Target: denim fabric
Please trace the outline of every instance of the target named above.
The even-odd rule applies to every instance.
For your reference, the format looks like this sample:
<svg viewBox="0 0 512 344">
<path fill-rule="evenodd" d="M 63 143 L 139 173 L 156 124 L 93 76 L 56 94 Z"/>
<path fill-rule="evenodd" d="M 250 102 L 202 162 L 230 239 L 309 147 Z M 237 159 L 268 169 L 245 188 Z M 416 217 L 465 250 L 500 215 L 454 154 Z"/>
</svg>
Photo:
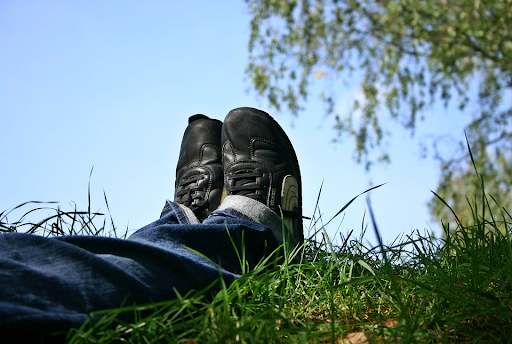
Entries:
<svg viewBox="0 0 512 344">
<path fill-rule="evenodd" d="M 140 229 L 127 239 L 85 236 L 69 236 L 52 238 L 16 233 L 0 234 L 0 337 L 11 334 L 25 336 L 51 332 L 79 326 L 86 320 L 88 312 L 138 303 L 156 302 L 176 297 L 174 289 L 183 294 L 191 290 L 202 290 L 222 277 L 228 285 L 241 275 L 240 263 L 233 244 L 241 253 L 243 233 L 245 240 L 245 253 L 248 265 L 253 266 L 279 246 L 280 242 L 266 225 L 256 222 L 234 209 L 224 209 L 215 212 L 200 224 L 177 204 L 168 200 L 159 220 Z M 202 252 L 208 259 L 190 251 L 187 247 Z"/>
<path fill-rule="evenodd" d="M 217 209 L 217 211 L 228 209 L 233 209 L 251 219 L 254 221 L 261 223 L 271 228 L 275 236 L 281 244 L 285 240 L 289 245 L 290 249 L 293 249 L 297 245 L 297 240 L 290 233 L 290 232 L 279 216 L 267 206 L 260 202 L 247 197 L 235 195 L 231 195 L 226 197 Z"/>
</svg>

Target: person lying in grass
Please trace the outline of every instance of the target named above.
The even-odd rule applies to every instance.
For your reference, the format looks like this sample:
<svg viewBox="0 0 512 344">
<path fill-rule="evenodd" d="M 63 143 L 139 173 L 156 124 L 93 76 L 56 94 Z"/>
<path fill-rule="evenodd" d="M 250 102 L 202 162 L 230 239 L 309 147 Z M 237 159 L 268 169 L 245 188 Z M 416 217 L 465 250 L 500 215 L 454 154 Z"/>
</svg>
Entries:
<svg viewBox="0 0 512 344">
<path fill-rule="evenodd" d="M 126 240 L 95 236 L 66 236 L 50 238 L 20 233 L 7 233 L 0 236 L 0 332 L 4 338 L 37 338 L 42 335 L 78 327 L 87 320 L 90 312 L 122 306 L 167 300 L 190 291 L 211 288 L 212 292 L 219 289 L 220 279 L 227 285 L 242 275 L 245 264 L 254 266 L 285 243 L 292 248 L 303 244 L 301 180 L 297 157 L 287 135 L 272 117 L 263 111 L 251 108 L 238 108 L 230 111 L 223 123 L 200 114 L 190 117 L 182 142 L 176 173 L 176 185 L 174 201 L 167 201 L 159 219 L 137 231 Z M 243 251 L 245 262 L 239 261 Z"/>
</svg>

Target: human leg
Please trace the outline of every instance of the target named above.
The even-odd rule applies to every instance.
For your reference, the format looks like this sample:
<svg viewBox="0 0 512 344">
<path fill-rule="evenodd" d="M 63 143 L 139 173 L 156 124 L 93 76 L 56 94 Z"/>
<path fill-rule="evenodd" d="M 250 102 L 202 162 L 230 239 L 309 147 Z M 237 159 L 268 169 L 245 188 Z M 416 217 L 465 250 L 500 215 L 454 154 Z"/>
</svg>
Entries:
<svg viewBox="0 0 512 344">
<path fill-rule="evenodd" d="M 79 326 L 88 319 L 88 312 L 114 308 L 124 305 L 141 304 L 171 299 L 176 296 L 174 290 L 184 294 L 192 290 L 202 290 L 221 278 L 227 285 L 240 276 L 241 268 L 232 240 L 236 247 L 242 248 L 242 232 L 254 242 L 268 242 L 271 249 L 278 245 L 271 231 L 263 225 L 248 221 L 240 216 L 240 222 L 236 218 L 236 214 L 217 224 L 203 224 L 191 225 L 185 222 L 177 223 L 173 220 L 176 214 L 181 215 L 181 207 L 173 202 L 168 202 L 169 207 L 160 219 L 136 232 L 127 240 L 101 237 L 71 236 L 56 238 L 45 238 L 32 235 L 12 233 L 0 236 L 0 333 L 4 336 L 8 334 L 38 335 Z M 254 251 L 246 256 L 253 266 L 259 260 L 262 253 Z M 207 256 L 203 257 L 191 251 L 187 247 L 194 248 Z M 216 292 L 218 285 L 212 288 L 211 292 Z M 237 226 L 226 225 L 238 222 Z"/>
<path fill-rule="evenodd" d="M 284 133 L 267 114 L 254 109 L 238 109 L 228 115 L 224 143 L 224 170 L 227 196 L 219 208 L 220 194 L 218 179 L 219 150 L 210 142 L 204 143 L 191 150 L 185 149 L 178 162 L 175 202 L 167 202 L 160 219 L 136 232 L 127 240 L 108 238 L 75 236 L 50 239 L 20 234 L 0 235 L 0 333 L 38 334 L 80 326 L 87 318 L 88 312 L 126 305 L 164 300 L 175 297 L 174 289 L 183 294 L 193 289 L 200 290 L 222 277 L 227 285 L 240 276 L 239 253 L 244 250 L 248 266 L 253 266 L 284 241 L 302 241 L 300 190 L 300 176 L 293 149 Z M 212 124 L 208 118 L 197 117 L 189 123 L 190 134 L 185 136 L 193 143 L 206 137 L 208 141 L 216 135 L 200 135 L 205 127 L 201 123 Z M 261 124 L 268 125 L 268 133 L 248 129 Z M 279 217 L 281 213 L 292 221 L 283 227 Z M 206 125 L 206 132 L 218 132 L 218 125 Z M 238 137 L 233 136 L 239 124 L 245 135 Z M 218 208 L 199 225 L 200 218 Z M 291 228 L 292 237 L 282 228 Z M 199 251 L 200 256 L 187 248 Z M 285 182 L 294 179 L 294 183 Z"/>
<path fill-rule="evenodd" d="M 222 123 L 202 115 L 191 116 L 184 135 L 177 168 L 175 202 L 168 201 L 159 219 L 138 231 L 127 240 L 100 237 L 70 236 L 50 239 L 22 234 L 9 234 L 0 236 L 0 334 L 37 334 L 78 326 L 86 320 L 89 312 L 138 303 L 144 303 L 174 298 L 176 291 L 183 294 L 191 290 L 202 290 L 221 277 L 228 284 L 238 277 L 240 268 L 233 264 L 228 268 L 222 268 L 217 264 L 190 251 L 186 247 L 195 247 L 200 250 L 195 244 L 207 236 L 209 242 L 226 248 L 231 242 L 224 225 L 194 227 L 208 214 L 218 206 L 223 182 L 220 152 L 220 132 Z M 224 262 L 238 261 L 236 255 L 230 255 L 230 250 L 225 248 L 222 257 Z"/>
</svg>

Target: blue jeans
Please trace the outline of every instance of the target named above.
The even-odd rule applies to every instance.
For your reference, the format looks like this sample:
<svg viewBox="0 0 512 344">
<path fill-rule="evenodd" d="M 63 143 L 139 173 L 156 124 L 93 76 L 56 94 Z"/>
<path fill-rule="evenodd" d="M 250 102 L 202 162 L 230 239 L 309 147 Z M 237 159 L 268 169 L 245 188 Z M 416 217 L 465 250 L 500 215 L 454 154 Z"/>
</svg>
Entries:
<svg viewBox="0 0 512 344">
<path fill-rule="evenodd" d="M 245 257 L 249 266 L 253 266 L 282 243 L 277 215 L 257 201 L 239 196 L 229 196 L 221 206 L 201 224 L 188 208 L 169 201 L 158 220 L 138 230 L 126 240 L 113 238 L 88 236 L 69 236 L 50 238 L 18 233 L 0 234 L 0 338 L 5 334 L 35 335 L 78 327 L 86 320 L 88 312 L 114 308 L 125 305 L 155 302 L 175 298 L 174 288 L 182 295 L 192 290 L 202 290 L 221 278 L 228 284 L 240 277 L 241 269 L 237 251 L 242 252 L 242 234 L 244 238 Z M 205 257 L 192 252 L 187 247 L 202 253 Z"/>
</svg>

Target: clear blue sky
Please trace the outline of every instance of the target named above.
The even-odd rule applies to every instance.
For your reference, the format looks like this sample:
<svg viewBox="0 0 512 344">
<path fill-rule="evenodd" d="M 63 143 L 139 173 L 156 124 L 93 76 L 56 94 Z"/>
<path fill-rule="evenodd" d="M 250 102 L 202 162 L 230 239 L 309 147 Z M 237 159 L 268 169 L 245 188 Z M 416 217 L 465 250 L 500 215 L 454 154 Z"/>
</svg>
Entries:
<svg viewBox="0 0 512 344">
<path fill-rule="evenodd" d="M 81 209 L 87 209 L 87 190 L 90 170 L 94 166 L 91 183 L 93 209 L 105 211 L 103 191 L 107 194 L 112 216 L 117 227 L 134 230 L 156 219 L 166 198 L 173 198 L 176 162 L 183 132 L 189 115 L 202 113 L 221 120 L 233 107 L 250 106 L 268 110 L 264 99 L 258 99 L 244 74 L 247 58 L 249 18 L 244 0 L 218 1 L 26 1 L 4 0 L 0 4 L 0 154 L 2 161 L 0 172 L 0 212 L 26 201 L 59 201 L 63 209 L 72 209 L 74 201 Z M 371 182 L 388 184 L 370 194 L 377 220 L 385 240 L 389 242 L 401 233 L 409 233 L 414 229 L 432 229 L 439 235 L 439 228 L 431 221 L 425 206 L 437 184 L 437 166 L 430 160 L 421 160 L 418 142 L 431 130 L 441 129 L 463 135 L 456 118 L 447 121 L 442 109 L 435 112 L 413 140 L 404 130 L 397 130 L 389 145 L 393 164 L 376 168 L 369 174 L 352 160 L 352 143 L 334 144 L 333 119 L 324 118 L 321 105 L 313 98 L 298 119 L 285 112 L 273 114 L 287 132 L 295 146 L 303 174 L 304 215 L 311 216 L 322 180 L 324 187 L 319 204 L 325 219 L 330 218 L 350 199 L 367 188 Z M 354 229 L 359 234 L 366 202 L 362 196 L 345 213 L 345 217 L 328 226 L 329 235 Z"/>
</svg>

